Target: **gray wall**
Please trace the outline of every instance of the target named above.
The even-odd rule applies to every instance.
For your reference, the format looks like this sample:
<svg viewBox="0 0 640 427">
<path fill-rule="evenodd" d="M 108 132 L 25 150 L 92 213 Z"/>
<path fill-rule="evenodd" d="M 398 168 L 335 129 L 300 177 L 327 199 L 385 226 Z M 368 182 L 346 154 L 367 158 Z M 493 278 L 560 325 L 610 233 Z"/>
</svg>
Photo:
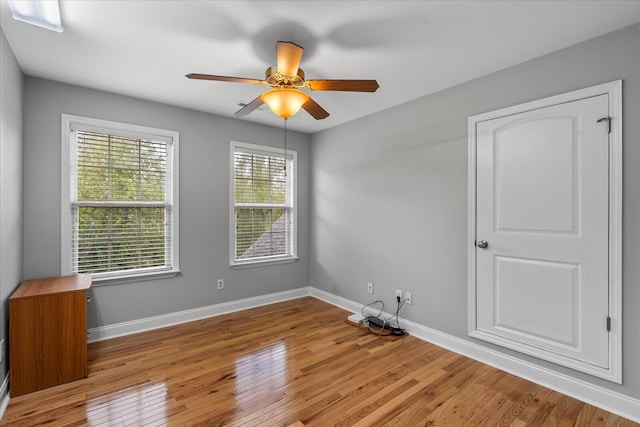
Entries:
<svg viewBox="0 0 640 427">
<path fill-rule="evenodd" d="M 180 266 L 182 274 L 174 278 L 92 287 L 93 300 L 89 307 L 89 328 L 97 327 L 297 288 L 308 285 L 309 152 L 308 135 L 289 132 L 288 148 L 298 150 L 299 174 L 299 262 L 234 270 L 229 267 L 229 156 L 231 140 L 282 147 L 283 141 L 282 129 L 253 124 L 237 119 L 225 118 L 185 109 L 35 78 L 27 77 L 25 81 L 24 182 L 24 279 L 60 274 L 60 140 L 61 114 L 65 113 L 172 130 L 180 131 Z M 218 278 L 225 279 L 225 290 L 215 289 Z"/>
<path fill-rule="evenodd" d="M 20 190 L 6 181 L 20 182 L 21 100 L 22 77 L 2 36 L 2 158 L 0 176 L 2 183 L 2 320 L 6 322 L 6 298 L 21 279 L 60 274 L 60 113 L 67 113 L 180 131 L 181 275 L 175 278 L 96 287 L 90 311 L 90 328 L 311 285 L 364 304 L 372 299 L 366 292 L 366 281 L 375 283 L 375 298 L 382 298 L 392 308 L 395 288 L 413 291 L 414 303 L 404 314 L 406 318 L 467 341 L 467 117 L 476 114 L 617 79 L 624 79 L 624 286 L 624 384 L 620 386 L 487 344 L 478 343 L 583 380 L 640 399 L 640 286 L 640 147 L 637 142 L 640 134 L 640 26 L 634 26 L 309 137 L 293 132 L 288 143 L 300 153 L 299 263 L 235 270 L 228 267 L 229 140 L 281 146 L 282 133 L 280 129 L 29 77 L 24 82 L 24 255 L 20 257 Z M 225 291 L 215 290 L 215 279 L 225 278 Z"/>
<path fill-rule="evenodd" d="M 640 120 L 640 26 L 636 25 L 539 58 L 312 136 L 311 285 L 361 303 L 382 299 L 393 313 L 395 288 L 413 292 L 413 305 L 406 310 L 404 317 L 431 328 L 614 390 L 635 398 L 640 398 L 640 245 Z M 467 335 L 467 120 L 469 116 L 618 79 L 623 79 L 624 130 L 623 275 L 623 386 L 614 384 L 471 339 Z M 366 294 L 366 282 L 374 282 L 375 295 Z"/>
<path fill-rule="evenodd" d="M 22 280 L 23 201 L 23 178 L 23 76 L 11 49 L 3 33 L 0 29 L 0 340 L 5 339 L 5 351 L 2 357 L 3 361 L 0 365 L 0 384 L 8 373 L 8 303 L 8 298 Z"/>
</svg>

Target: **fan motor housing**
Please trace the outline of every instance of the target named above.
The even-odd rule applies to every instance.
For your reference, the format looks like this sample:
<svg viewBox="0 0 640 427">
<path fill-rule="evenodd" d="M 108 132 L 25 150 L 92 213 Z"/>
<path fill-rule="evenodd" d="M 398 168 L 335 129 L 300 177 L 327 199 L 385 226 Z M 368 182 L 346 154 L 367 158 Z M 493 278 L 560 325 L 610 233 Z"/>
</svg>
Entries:
<svg viewBox="0 0 640 427">
<path fill-rule="evenodd" d="M 272 86 L 295 87 L 300 87 L 304 86 L 305 80 L 305 74 L 302 68 L 298 68 L 297 76 L 288 76 L 278 73 L 276 64 L 266 69 L 265 74 L 265 80 L 268 84 Z"/>
</svg>

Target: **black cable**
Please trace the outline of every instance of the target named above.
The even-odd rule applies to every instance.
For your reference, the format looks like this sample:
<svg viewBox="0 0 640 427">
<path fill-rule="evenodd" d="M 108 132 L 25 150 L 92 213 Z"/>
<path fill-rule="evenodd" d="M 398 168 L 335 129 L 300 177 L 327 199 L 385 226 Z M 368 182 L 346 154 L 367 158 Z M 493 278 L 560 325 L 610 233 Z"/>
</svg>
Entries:
<svg viewBox="0 0 640 427">
<path fill-rule="evenodd" d="M 391 331 L 396 335 L 403 335 L 407 332 L 404 329 L 400 328 L 399 321 L 399 312 L 406 301 L 406 299 L 402 301 L 402 304 L 400 301 L 400 297 L 397 297 L 397 302 L 398 306 L 395 315 L 396 319 L 396 323 L 397 329 Z"/>
<path fill-rule="evenodd" d="M 380 330 L 374 330 L 369 326 L 367 326 L 368 331 L 373 334 L 375 335 L 382 336 L 389 336 L 394 334 L 389 330 L 387 329 L 390 332 L 385 334 L 379 332 L 386 329 L 383 328 Z"/>
<path fill-rule="evenodd" d="M 362 322 L 369 332 L 379 336 L 388 336 L 392 335 L 397 336 L 402 336 L 407 332 L 399 326 L 399 312 L 407 300 L 400 301 L 400 297 L 396 297 L 398 306 L 395 313 L 387 319 L 382 318 L 381 315 L 384 309 L 384 302 L 379 299 L 362 307 L 362 314 L 364 318 Z M 365 314 L 365 309 L 376 304 L 380 304 L 381 306 L 379 311 L 376 316 Z M 375 329 L 370 326 L 371 322 L 368 319 L 375 318 L 383 322 L 379 329 Z M 396 327 L 391 326 L 389 320 L 394 317 L 396 318 Z M 382 333 L 385 329 L 389 331 L 389 333 Z"/>
<path fill-rule="evenodd" d="M 372 333 L 377 335 L 384 336 L 389 335 L 380 333 L 385 330 L 386 321 L 380 317 L 384 309 L 384 302 L 380 300 L 377 300 L 362 307 L 362 314 L 364 318 L 363 322 L 366 322 L 366 328 Z M 376 304 L 380 304 L 380 308 L 377 315 L 367 315 L 364 310 L 371 307 Z M 369 318 L 374 318 L 382 320 L 382 324 L 378 330 L 373 329 L 370 325 Z"/>
</svg>

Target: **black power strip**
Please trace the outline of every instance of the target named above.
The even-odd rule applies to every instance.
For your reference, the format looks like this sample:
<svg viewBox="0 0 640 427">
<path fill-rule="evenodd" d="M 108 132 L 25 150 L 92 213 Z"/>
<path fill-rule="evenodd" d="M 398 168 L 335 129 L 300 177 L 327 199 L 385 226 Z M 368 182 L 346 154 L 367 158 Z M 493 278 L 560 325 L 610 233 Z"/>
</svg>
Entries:
<svg viewBox="0 0 640 427">
<path fill-rule="evenodd" d="M 387 324 L 381 319 L 377 317 L 373 316 L 367 316 L 366 320 L 369 324 L 377 326 L 379 328 L 389 329 L 389 324 Z"/>
<path fill-rule="evenodd" d="M 367 316 L 365 320 L 370 325 L 374 325 L 380 329 L 384 329 L 389 330 L 389 335 L 401 336 L 405 334 L 404 330 L 400 328 L 393 327 L 388 323 L 385 322 L 381 319 L 375 316 Z"/>
</svg>

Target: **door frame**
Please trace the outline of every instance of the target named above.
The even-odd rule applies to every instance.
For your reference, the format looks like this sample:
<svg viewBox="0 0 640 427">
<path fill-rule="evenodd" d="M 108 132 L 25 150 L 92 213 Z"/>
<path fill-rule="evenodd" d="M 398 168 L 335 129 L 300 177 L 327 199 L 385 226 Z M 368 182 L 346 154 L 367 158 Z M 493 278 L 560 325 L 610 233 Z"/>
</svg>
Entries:
<svg viewBox="0 0 640 427">
<path fill-rule="evenodd" d="M 472 337 L 499 345 L 546 360 L 617 383 L 622 384 L 622 81 L 618 80 L 501 109 L 472 116 L 468 119 L 468 299 L 468 334 Z M 562 103 L 570 102 L 604 94 L 609 95 L 609 122 L 611 131 L 609 135 L 609 306 L 610 327 L 608 355 L 609 359 L 608 369 L 592 365 L 558 354 L 524 345 L 477 329 L 476 290 L 476 192 L 477 188 L 476 181 L 477 168 L 476 131 L 477 123 L 506 116 L 530 111 Z"/>
</svg>

